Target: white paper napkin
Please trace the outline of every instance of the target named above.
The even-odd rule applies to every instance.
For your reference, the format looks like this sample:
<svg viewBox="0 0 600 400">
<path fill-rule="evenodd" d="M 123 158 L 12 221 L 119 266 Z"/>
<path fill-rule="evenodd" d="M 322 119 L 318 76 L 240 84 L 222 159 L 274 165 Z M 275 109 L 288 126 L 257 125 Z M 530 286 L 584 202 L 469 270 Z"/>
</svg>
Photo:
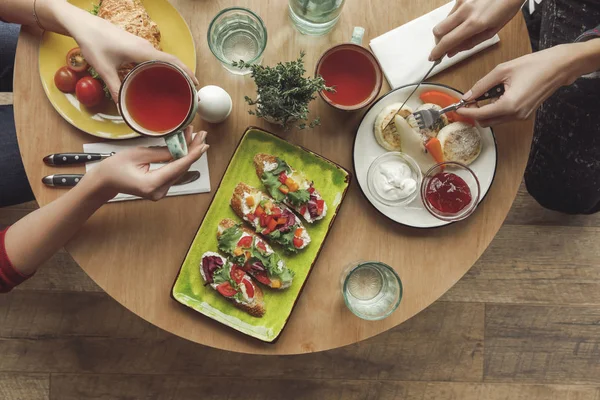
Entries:
<svg viewBox="0 0 600 400">
<path fill-rule="evenodd" d="M 378 37 L 371 40 L 370 46 L 381 66 L 388 82 L 393 89 L 408 84 L 419 82 L 431 67 L 432 63 L 428 61 L 428 57 L 435 44 L 435 40 L 432 29 L 447 16 L 452 9 L 455 2 L 453 1 Z M 451 58 L 445 57 L 441 63 L 432 71 L 430 77 L 484 49 L 500 41 L 498 35 L 495 36 L 481 43 L 469 51 L 462 52 Z"/>
<path fill-rule="evenodd" d="M 168 191 L 167 196 L 175 196 L 210 192 L 210 182 L 207 155 L 206 153 L 190 167 L 190 171 L 194 170 L 199 171 L 201 175 L 196 181 L 180 186 L 172 186 Z M 90 153 L 104 153 L 117 152 L 130 148 L 141 146 L 149 147 L 150 146 L 166 146 L 163 138 L 140 138 L 138 139 L 115 142 L 90 143 L 83 145 L 83 151 Z M 141 198 L 125 194 L 118 194 L 111 202 L 115 201 L 134 200 Z M 89 171 L 96 166 L 99 162 L 95 162 L 86 164 L 86 171 Z M 160 168 L 163 164 L 151 164 L 150 168 L 155 169 Z"/>
</svg>

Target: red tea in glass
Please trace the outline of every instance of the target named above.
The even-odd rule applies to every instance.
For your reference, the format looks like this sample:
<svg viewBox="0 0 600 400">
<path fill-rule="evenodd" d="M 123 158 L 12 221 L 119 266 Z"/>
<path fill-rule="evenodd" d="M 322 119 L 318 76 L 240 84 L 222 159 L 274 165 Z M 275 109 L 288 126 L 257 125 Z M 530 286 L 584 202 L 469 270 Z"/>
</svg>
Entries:
<svg viewBox="0 0 600 400">
<path fill-rule="evenodd" d="M 321 58 L 318 64 L 316 73 L 322 76 L 327 86 L 334 87 L 336 92 L 320 92 L 323 99 L 332 106 L 344 110 L 357 110 L 366 106 L 373 102 L 377 96 L 382 86 L 382 72 L 374 56 L 367 49 L 355 44 L 343 44 L 334 47 L 327 51 Z"/>
<path fill-rule="evenodd" d="M 177 71 L 168 67 L 159 65 L 142 70 L 131 80 L 125 98 L 127 109 L 134 121 L 146 130 L 158 133 L 171 131 L 181 125 L 188 116 L 192 105 L 192 92 L 188 81 Z"/>
</svg>

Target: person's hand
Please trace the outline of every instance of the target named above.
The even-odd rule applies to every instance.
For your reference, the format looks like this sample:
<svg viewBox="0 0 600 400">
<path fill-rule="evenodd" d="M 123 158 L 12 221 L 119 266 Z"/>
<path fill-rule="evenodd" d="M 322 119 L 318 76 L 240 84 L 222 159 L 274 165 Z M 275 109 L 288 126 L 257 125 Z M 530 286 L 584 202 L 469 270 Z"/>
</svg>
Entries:
<svg viewBox="0 0 600 400">
<path fill-rule="evenodd" d="M 121 83 L 117 70 L 124 64 L 131 63 L 139 63 L 150 60 L 160 60 L 174 64 L 182 68 L 192 79 L 197 86 L 198 81 L 193 72 L 182 62 L 176 56 L 157 50 L 146 40 L 127 32 L 108 21 L 98 17 L 94 17 L 77 27 L 72 33 L 89 64 L 93 66 L 106 84 L 115 103 L 118 101 L 118 94 Z"/>
<path fill-rule="evenodd" d="M 495 125 L 512 120 L 521 120 L 529 118 L 541 104 L 545 100 L 560 87 L 573 83 L 580 74 L 577 63 L 573 61 L 578 49 L 572 48 L 582 44 L 569 44 L 556 46 L 552 48 L 527 55 L 499 65 L 487 75 L 477 82 L 462 98 L 466 100 L 474 99 L 484 94 L 487 90 L 500 83 L 504 83 L 505 93 L 494 102 L 480 107 L 461 108 L 457 111 L 460 115 L 477 120 L 483 126 Z"/>
<path fill-rule="evenodd" d="M 460 52 L 470 49 L 492 37 L 501 30 L 503 26 L 511 20 L 521 7 L 523 0 L 457 0 L 448 17 L 434 27 L 433 32 L 437 44 L 430 54 L 429 61 L 435 61 L 447 54 L 450 58 Z"/>
<path fill-rule="evenodd" d="M 188 155 L 180 159 L 173 161 L 171 155 L 166 147 L 160 148 L 152 148 L 140 147 L 120 152 L 101 162 L 97 167 L 93 169 L 82 178 L 82 184 L 86 179 L 97 184 L 101 192 L 101 196 L 108 200 L 120 193 L 130 194 L 155 201 L 162 199 L 167 193 L 169 189 L 190 167 L 196 161 L 203 155 L 210 146 L 204 143 L 207 133 L 203 131 L 197 133 L 193 140 L 191 140 L 193 127 L 188 127 L 185 132 L 186 138 L 189 144 Z M 168 163 L 158 169 L 150 170 L 150 163 Z"/>
</svg>

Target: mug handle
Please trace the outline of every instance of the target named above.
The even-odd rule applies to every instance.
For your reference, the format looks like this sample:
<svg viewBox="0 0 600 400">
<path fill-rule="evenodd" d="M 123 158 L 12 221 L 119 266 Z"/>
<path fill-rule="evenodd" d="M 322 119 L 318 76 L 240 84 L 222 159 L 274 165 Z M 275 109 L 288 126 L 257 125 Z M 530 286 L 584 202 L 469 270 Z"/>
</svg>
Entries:
<svg viewBox="0 0 600 400">
<path fill-rule="evenodd" d="M 178 131 L 165 137 L 165 141 L 170 152 L 174 160 L 182 158 L 188 154 L 188 150 L 186 141 L 185 136 L 183 131 Z"/>
<path fill-rule="evenodd" d="M 365 33 L 365 28 L 361 27 L 358 26 L 354 28 L 351 40 L 351 42 L 360 46 L 362 45 L 363 38 Z"/>
</svg>

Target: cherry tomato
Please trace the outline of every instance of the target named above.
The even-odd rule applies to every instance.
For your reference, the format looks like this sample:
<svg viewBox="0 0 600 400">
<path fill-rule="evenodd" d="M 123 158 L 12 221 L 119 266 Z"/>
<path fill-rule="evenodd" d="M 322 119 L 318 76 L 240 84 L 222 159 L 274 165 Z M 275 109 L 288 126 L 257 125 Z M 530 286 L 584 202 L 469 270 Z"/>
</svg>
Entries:
<svg viewBox="0 0 600 400">
<path fill-rule="evenodd" d="M 229 282 L 224 282 L 217 286 L 217 291 L 222 295 L 226 297 L 232 297 L 237 293 L 235 289 L 231 286 Z"/>
<path fill-rule="evenodd" d="M 304 243 L 302 239 L 295 237 L 294 237 L 293 241 L 293 245 L 297 248 L 301 248 Z"/>
<path fill-rule="evenodd" d="M 61 92 L 66 93 L 71 93 L 75 92 L 76 86 L 78 79 L 75 73 L 66 67 L 62 67 L 57 70 L 54 77 L 54 81 L 56 86 Z"/>
<path fill-rule="evenodd" d="M 262 252 L 266 252 L 267 250 L 266 245 L 262 240 L 258 240 L 256 244 L 256 247 L 262 251 Z"/>
<path fill-rule="evenodd" d="M 237 283 L 241 283 L 245 275 L 245 273 L 238 265 L 234 264 L 231 268 L 230 275 L 233 280 Z"/>
<path fill-rule="evenodd" d="M 244 280 L 242 281 L 246 289 L 246 293 L 248 297 L 248 298 L 252 299 L 254 296 L 255 291 L 254 288 L 253 283 L 248 280 Z"/>
<path fill-rule="evenodd" d="M 66 63 L 68 68 L 75 72 L 81 72 L 85 71 L 89 68 L 89 64 L 88 64 L 83 56 L 79 47 L 71 49 L 68 53 L 66 57 Z"/>
<path fill-rule="evenodd" d="M 88 107 L 92 107 L 96 106 L 101 103 L 104 98 L 104 91 L 99 81 L 95 79 L 90 76 L 81 79 L 77 82 L 76 89 L 76 97 L 84 106 Z"/>
<path fill-rule="evenodd" d="M 243 236 L 239 241 L 237 245 L 239 247 L 246 248 L 250 248 L 252 244 L 252 237 L 250 236 Z"/>
</svg>

